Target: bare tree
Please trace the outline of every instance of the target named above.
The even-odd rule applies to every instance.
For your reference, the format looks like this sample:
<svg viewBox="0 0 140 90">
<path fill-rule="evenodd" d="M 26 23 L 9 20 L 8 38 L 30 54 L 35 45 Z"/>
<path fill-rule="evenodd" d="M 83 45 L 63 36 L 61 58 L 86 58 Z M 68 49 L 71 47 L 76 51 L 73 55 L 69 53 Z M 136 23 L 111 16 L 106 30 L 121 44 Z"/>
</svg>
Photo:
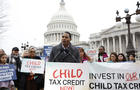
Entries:
<svg viewBox="0 0 140 90">
<path fill-rule="evenodd" d="M 10 0 L 0 0 L 0 37 L 2 33 L 6 32 L 8 27 L 7 23 L 9 22 L 8 18 L 9 6 L 10 8 L 9 4 L 10 6 L 9 1 Z"/>
</svg>

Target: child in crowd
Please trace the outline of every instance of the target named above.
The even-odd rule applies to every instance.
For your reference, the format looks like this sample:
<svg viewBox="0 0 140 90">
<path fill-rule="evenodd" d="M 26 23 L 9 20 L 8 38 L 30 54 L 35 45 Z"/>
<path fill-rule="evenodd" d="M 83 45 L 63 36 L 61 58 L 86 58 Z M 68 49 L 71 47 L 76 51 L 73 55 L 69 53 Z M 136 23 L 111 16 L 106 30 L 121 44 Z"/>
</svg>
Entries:
<svg viewBox="0 0 140 90">
<path fill-rule="evenodd" d="M 83 48 L 79 48 L 80 56 L 80 62 L 83 63 L 88 61 L 91 62 L 91 58 L 86 54 Z"/>
<path fill-rule="evenodd" d="M 1 81 L 0 84 L 0 90 L 14 90 L 14 82 L 11 80 L 7 81 Z M 0 54 L 0 65 L 7 65 L 6 60 L 7 62 L 7 55 L 5 54 Z"/>
</svg>

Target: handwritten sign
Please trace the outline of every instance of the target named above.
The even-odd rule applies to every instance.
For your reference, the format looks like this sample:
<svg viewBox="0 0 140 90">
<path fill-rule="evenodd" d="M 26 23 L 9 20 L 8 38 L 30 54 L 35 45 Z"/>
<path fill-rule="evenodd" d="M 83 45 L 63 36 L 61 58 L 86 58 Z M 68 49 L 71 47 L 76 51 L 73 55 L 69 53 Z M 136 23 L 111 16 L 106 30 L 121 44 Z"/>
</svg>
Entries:
<svg viewBox="0 0 140 90">
<path fill-rule="evenodd" d="M 30 73 L 30 72 L 42 74 L 44 73 L 44 60 L 30 59 L 23 59 L 22 62 L 21 72 L 23 72 Z"/>
<path fill-rule="evenodd" d="M 15 66 L 12 64 L 8 64 L 10 65 L 0 65 L 0 81 L 5 81 L 12 80 L 16 80 L 17 79 L 15 70 Z"/>
</svg>

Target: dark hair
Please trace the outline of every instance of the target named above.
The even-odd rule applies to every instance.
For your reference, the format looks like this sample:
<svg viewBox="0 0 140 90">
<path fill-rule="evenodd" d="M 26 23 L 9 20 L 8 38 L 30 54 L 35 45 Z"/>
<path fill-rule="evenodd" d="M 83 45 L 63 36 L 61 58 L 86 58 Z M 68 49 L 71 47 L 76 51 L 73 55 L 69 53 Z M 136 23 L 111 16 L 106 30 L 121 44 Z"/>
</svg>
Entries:
<svg viewBox="0 0 140 90">
<path fill-rule="evenodd" d="M 79 50 L 79 54 L 81 50 L 83 53 L 84 51 L 84 53 L 83 57 L 87 58 L 89 62 L 91 59 L 85 52 L 83 48 L 78 48 Z M 83 64 L 83 61 L 82 62 Z"/>
<path fill-rule="evenodd" d="M 15 47 L 11 50 L 14 51 L 19 51 L 18 47 Z"/>
<path fill-rule="evenodd" d="M 116 58 L 116 62 L 118 62 L 118 57 L 116 52 L 112 52 L 110 55 L 109 59 L 111 60 L 111 55 L 114 55 Z"/>
<path fill-rule="evenodd" d="M 118 58 L 120 54 L 121 55 L 123 56 L 123 61 L 122 59 L 123 62 L 126 61 L 126 58 L 124 54 L 123 53 L 119 53 L 118 56 Z M 119 61 L 119 60 L 118 59 L 118 61 Z"/>
<path fill-rule="evenodd" d="M 105 49 L 105 47 L 104 46 L 100 46 L 99 48 L 103 48 L 104 51 Z"/>
<path fill-rule="evenodd" d="M 4 53 L 2 54 L 0 54 L 0 64 L 1 62 L 1 57 L 7 54 Z"/>
<path fill-rule="evenodd" d="M 4 54 L 6 52 L 2 49 L 0 49 Z"/>
<path fill-rule="evenodd" d="M 71 38 L 71 33 L 67 31 L 65 32 L 63 32 L 69 34 L 70 40 Z"/>
<path fill-rule="evenodd" d="M 129 57 L 131 55 L 135 58 L 136 55 L 134 54 L 129 54 Z"/>
</svg>

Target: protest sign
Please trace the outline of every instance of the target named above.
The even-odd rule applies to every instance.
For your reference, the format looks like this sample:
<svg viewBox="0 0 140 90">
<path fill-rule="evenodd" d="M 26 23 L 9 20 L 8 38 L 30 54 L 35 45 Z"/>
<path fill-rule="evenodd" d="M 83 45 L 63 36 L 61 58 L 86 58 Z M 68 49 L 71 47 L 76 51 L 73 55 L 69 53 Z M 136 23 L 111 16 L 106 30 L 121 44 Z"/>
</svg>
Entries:
<svg viewBox="0 0 140 90">
<path fill-rule="evenodd" d="M 97 62 L 80 64 L 72 63 L 52 63 L 48 62 L 46 67 L 45 84 L 45 88 L 44 90 L 84 90 L 140 90 L 140 73 L 139 69 L 140 67 L 140 63 L 127 63 L 129 62 L 121 63 L 105 63 L 107 62 L 99 63 Z"/>
<path fill-rule="evenodd" d="M 139 67 L 140 69 L 140 64 L 136 63 L 93 63 L 89 65 L 90 72 L 89 75 L 89 82 L 90 80 L 89 86 L 90 90 L 140 90 L 140 74 Z"/>
<path fill-rule="evenodd" d="M 27 59 L 22 59 L 22 63 L 21 72 L 23 72 L 30 73 L 30 72 L 42 74 L 44 73 L 44 60 L 30 59 L 29 59 L 25 58 Z"/>
<path fill-rule="evenodd" d="M 5 81 L 12 80 L 16 80 L 17 79 L 15 70 L 15 66 L 12 64 L 8 64 L 10 65 L 0 65 L 0 81 Z"/>
<path fill-rule="evenodd" d="M 44 46 L 43 56 L 46 57 L 46 56 L 50 56 L 51 51 L 53 46 Z"/>
<path fill-rule="evenodd" d="M 88 90 L 89 85 L 88 78 L 88 70 L 87 65 L 80 64 L 76 63 L 55 63 L 47 62 L 46 64 L 46 68 L 45 83 L 45 89 L 43 90 Z"/>
<path fill-rule="evenodd" d="M 85 53 L 92 59 L 95 61 L 98 59 L 98 51 L 95 49 L 85 49 Z"/>
</svg>

